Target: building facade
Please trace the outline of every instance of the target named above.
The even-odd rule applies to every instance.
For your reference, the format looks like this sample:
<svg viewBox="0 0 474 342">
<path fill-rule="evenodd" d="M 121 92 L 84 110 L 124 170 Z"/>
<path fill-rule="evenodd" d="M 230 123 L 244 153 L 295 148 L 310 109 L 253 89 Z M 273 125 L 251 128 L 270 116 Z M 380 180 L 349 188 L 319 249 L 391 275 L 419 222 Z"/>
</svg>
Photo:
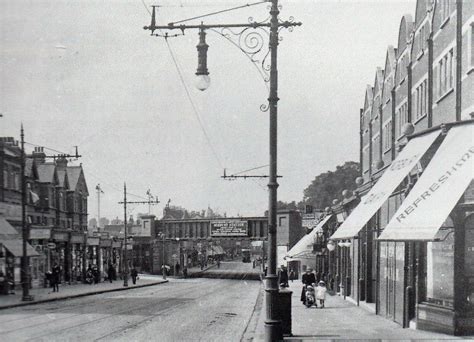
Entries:
<svg viewBox="0 0 474 342">
<path fill-rule="evenodd" d="M 87 203 L 88 191 L 82 166 L 68 166 L 68 160 L 61 155 L 48 163 L 43 147 L 36 147 L 32 153 L 26 155 L 24 180 L 26 184 L 26 222 L 29 232 L 28 242 L 39 255 L 30 259 L 30 271 L 32 286 L 46 286 L 46 272 L 50 270 L 55 262 L 61 267 L 61 281 L 71 282 L 82 281 L 85 270 L 87 222 Z M 21 172 L 21 151 L 16 141 L 10 137 L 0 139 L 0 166 L 2 176 L 0 180 L 0 215 L 20 233 L 22 229 L 21 192 L 22 177 Z M 19 277 L 14 277 L 14 284 L 19 285 L 20 281 Z"/>
<path fill-rule="evenodd" d="M 451 148 L 461 151 L 465 143 L 473 145 L 469 134 L 474 116 L 474 2 L 459 0 L 420 0 L 416 2 L 415 16 L 405 15 L 401 20 L 397 47 L 388 46 L 384 69 L 377 68 L 374 84 L 366 87 L 364 107 L 360 111 L 360 155 L 362 175 L 358 182 L 357 193 L 331 209 L 337 212 L 345 212 L 347 217 L 340 226 L 336 226 L 331 235 L 337 246 L 333 252 L 335 263 L 331 266 L 336 274 L 338 291 L 342 285 L 345 294 L 358 303 L 364 302 L 378 314 L 405 327 L 415 324 L 417 328 L 444 332 L 457 335 L 474 333 L 474 317 L 471 297 L 474 282 L 471 233 L 474 209 L 472 175 L 468 171 L 467 178 L 453 181 L 452 193 L 458 191 L 460 196 L 448 200 L 449 195 L 427 209 L 422 208 L 442 187 L 459 173 L 465 162 L 470 164 L 471 146 L 448 171 L 432 181 L 427 190 L 412 203 L 408 203 L 422 185 L 430 181 L 441 155 Z M 425 219 L 439 216 L 447 207 L 449 211 L 438 226 L 426 226 L 425 231 L 436 228 L 436 235 L 429 236 L 416 224 L 394 233 L 394 228 L 417 217 L 416 211 L 428 210 Z M 398 183 L 388 188 L 388 176 L 405 167 L 409 168 Z M 459 138 L 467 130 L 467 138 L 455 144 L 455 131 Z M 369 218 L 361 220 L 371 207 L 375 210 Z M 415 153 L 412 160 L 402 159 L 411 152 Z M 347 226 L 362 222 L 355 231 Z M 457 190 L 457 184 L 463 184 L 464 188 Z M 380 200 L 380 204 L 376 209 L 373 204 Z"/>
</svg>

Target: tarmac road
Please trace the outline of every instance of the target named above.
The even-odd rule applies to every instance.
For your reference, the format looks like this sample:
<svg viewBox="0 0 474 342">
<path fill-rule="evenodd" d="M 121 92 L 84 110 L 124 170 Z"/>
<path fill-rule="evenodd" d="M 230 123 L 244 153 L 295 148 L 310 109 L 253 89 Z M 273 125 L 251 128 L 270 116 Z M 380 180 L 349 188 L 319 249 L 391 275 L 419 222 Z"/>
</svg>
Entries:
<svg viewBox="0 0 474 342">
<path fill-rule="evenodd" d="M 0 312 L 0 339 L 4 341 L 25 341 L 29 340 L 42 341 L 135 341 L 139 340 L 172 341 L 200 340 L 211 341 L 240 341 L 250 320 L 261 285 L 259 281 L 247 281 L 216 279 L 195 279 L 171 279 L 169 283 L 143 288 L 84 297 L 79 298 L 4 310 Z"/>
</svg>

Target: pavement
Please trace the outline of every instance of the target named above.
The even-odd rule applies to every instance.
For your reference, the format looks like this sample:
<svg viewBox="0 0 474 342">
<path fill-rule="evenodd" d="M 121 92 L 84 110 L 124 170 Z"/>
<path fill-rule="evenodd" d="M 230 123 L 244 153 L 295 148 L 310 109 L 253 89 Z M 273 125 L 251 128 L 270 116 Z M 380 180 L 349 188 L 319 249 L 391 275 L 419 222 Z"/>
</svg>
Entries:
<svg viewBox="0 0 474 342">
<path fill-rule="evenodd" d="M 283 339 L 289 341 L 307 341 L 358 340 L 424 340 L 428 341 L 465 339 L 470 337 L 460 337 L 412 329 L 404 329 L 399 325 L 368 310 L 358 306 L 338 295 L 327 295 L 324 309 L 314 307 L 307 308 L 301 304 L 300 297 L 302 285 L 300 280 L 290 283 L 289 290 L 293 292 L 292 297 L 292 335 Z M 261 295 L 259 299 L 261 303 L 256 305 L 261 308 L 254 322 L 248 325 L 254 327 L 254 334 L 247 333 L 244 340 L 263 341 L 265 332 L 264 324 L 265 318 L 265 296 Z M 262 282 L 262 294 L 264 294 L 264 287 Z"/>
<path fill-rule="evenodd" d="M 0 310 L 22 306 L 49 302 L 74 298 L 110 292 L 121 291 L 130 289 L 146 287 L 161 284 L 168 281 L 161 278 L 162 277 L 139 274 L 139 278 L 135 286 L 129 278 L 128 287 L 123 287 L 123 280 L 118 280 L 111 282 L 103 282 L 96 284 L 76 284 L 70 285 L 62 283 L 59 287 L 59 292 L 53 292 L 51 288 L 36 288 L 30 289 L 29 293 L 34 297 L 34 301 L 22 301 L 22 290 L 17 290 L 15 294 L 5 295 L 0 295 Z"/>
</svg>

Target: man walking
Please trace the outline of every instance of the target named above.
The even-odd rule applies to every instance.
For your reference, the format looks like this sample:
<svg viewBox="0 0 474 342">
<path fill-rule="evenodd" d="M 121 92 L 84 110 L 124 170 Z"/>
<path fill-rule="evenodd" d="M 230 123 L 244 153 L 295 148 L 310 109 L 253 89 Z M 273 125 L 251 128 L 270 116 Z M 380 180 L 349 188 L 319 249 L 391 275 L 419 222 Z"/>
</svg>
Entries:
<svg viewBox="0 0 474 342">
<path fill-rule="evenodd" d="M 53 292 L 59 292 L 59 290 L 60 274 L 61 270 L 58 264 L 56 263 L 55 263 L 52 269 L 52 278 Z"/>
</svg>

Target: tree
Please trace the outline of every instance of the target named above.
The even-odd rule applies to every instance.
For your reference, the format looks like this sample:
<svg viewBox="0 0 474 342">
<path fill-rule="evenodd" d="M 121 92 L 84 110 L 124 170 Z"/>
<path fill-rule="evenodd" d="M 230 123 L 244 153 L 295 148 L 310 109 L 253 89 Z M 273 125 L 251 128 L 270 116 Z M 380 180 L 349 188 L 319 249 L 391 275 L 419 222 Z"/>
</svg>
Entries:
<svg viewBox="0 0 474 342">
<path fill-rule="evenodd" d="M 289 202 L 277 201 L 277 209 L 280 210 L 295 210 L 299 209 L 298 205 L 295 201 Z"/>
<path fill-rule="evenodd" d="M 324 209 L 324 208 L 332 205 L 332 201 L 336 198 L 340 200 L 342 199 L 342 191 L 346 189 L 352 191 L 356 189 L 355 179 L 360 175 L 360 166 L 358 162 L 348 161 L 341 166 L 337 166 L 335 171 L 328 171 L 317 176 L 315 178 L 312 182 L 304 191 L 303 203 L 310 204 L 315 208 Z"/>
</svg>

